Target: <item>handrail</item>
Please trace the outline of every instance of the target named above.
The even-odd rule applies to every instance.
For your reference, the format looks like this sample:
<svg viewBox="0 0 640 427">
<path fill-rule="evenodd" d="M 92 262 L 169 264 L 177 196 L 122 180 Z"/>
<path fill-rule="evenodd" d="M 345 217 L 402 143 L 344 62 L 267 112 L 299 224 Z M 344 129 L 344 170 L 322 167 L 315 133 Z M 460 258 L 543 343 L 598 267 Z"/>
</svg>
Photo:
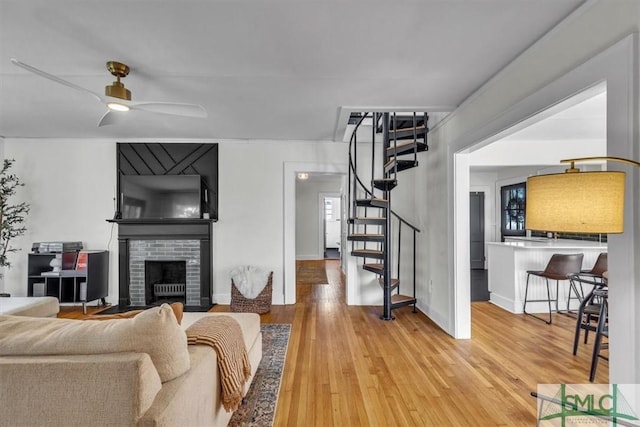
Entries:
<svg viewBox="0 0 640 427">
<path fill-rule="evenodd" d="M 367 111 L 360 119 L 356 125 L 351 135 L 349 145 L 349 168 L 353 171 L 355 180 L 357 181 L 360 186 L 369 196 L 374 197 L 373 191 L 368 189 L 357 174 L 355 168 L 353 161 L 352 154 L 352 148 L 357 131 L 360 126 L 366 117 L 370 114 Z M 420 232 L 422 231 L 420 229 L 409 222 L 394 211 L 390 209 L 391 214 L 395 216 L 400 222 L 408 226 L 415 231 Z M 375 122 L 373 125 L 375 126 Z"/>
<path fill-rule="evenodd" d="M 402 223 L 403 223 L 408 226 L 412 229 L 417 232 L 421 232 L 421 230 L 400 216 L 392 210 L 391 209 L 391 213 Z"/>
</svg>

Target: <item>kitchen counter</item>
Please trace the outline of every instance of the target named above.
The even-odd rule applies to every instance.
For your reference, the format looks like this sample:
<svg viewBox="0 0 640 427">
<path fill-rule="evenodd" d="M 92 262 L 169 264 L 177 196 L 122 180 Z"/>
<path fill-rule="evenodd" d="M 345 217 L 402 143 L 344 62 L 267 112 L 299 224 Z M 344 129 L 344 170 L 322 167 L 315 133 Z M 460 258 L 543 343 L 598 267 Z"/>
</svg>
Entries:
<svg viewBox="0 0 640 427">
<path fill-rule="evenodd" d="M 520 240 L 507 242 L 488 242 L 488 285 L 491 302 L 513 313 L 523 313 L 522 308 L 528 270 L 544 270 L 549 260 L 554 253 L 568 254 L 584 253 L 582 269 L 591 269 L 600 253 L 607 251 L 607 244 L 599 242 L 563 239 L 524 238 Z M 543 278 L 532 276 L 530 280 L 529 294 L 531 299 L 541 299 L 546 298 L 546 288 Z M 566 298 L 569 286 L 568 281 L 560 281 L 559 308 L 566 308 Z M 527 312 L 538 313 L 548 312 L 548 305 L 544 303 L 530 303 L 527 307 Z M 571 307 L 577 309 L 578 302 L 574 300 Z"/>
<path fill-rule="evenodd" d="M 578 248 L 604 248 L 605 251 L 608 244 L 600 242 L 578 240 L 564 239 L 531 238 L 518 238 L 510 237 L 508 239 L 513 241 L 497 242 L 488 242 L 487 245 L 503 245 L 528 248 L 551 247 L 560 249 L 563 248 L 573 249 Z"/>
</svg>

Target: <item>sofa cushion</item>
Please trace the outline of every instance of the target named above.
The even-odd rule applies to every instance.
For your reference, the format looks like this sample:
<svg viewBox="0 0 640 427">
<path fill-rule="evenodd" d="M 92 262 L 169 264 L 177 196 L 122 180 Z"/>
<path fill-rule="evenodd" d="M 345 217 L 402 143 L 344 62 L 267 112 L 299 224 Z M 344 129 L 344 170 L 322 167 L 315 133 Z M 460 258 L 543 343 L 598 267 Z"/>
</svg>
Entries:
<svg viewBox="0 0 640 427">
<path fill-rule="evenodd" d="M 92 320 L 82 321 L 68 319 L 20 317 L 16 316 L 0 316 L 0 356 L 35 355 L 92 354 L 126 352 L 148 353 L 163 383 L 185 373 L 189 368 L 189 359 L 186 335 L 179 325 L 169 304 L 164 305 L 146 310 L 132 318 L 101 321 Z"/>
<path fill-rule="evenodd" d="M 134 317 L 146 310 L 142 309 L 137 309 L 119 313 L 107 314 L 100 314 L 90 315 L 83 319 L 85 320 L 101 320 L 122 319 Z M 183 316 L 184 305 L 180 302 L 175 302 L 170 304 L 175 316 L 179 325 L 181 323 Z"/>
<path fill-rule="evenodd" d="M 0 314 L 21 316 L 40 317 L 55 317 L 59 311 L 59 307 L 58 298 L 47 296 L 45 297 L 18 297 L 0 298 Z"/>
<path fill-rule="evenodd" d="M 0 426 L 108 426 L 132 426 L 152 405 L 163 386 L 156 369 L 147 353 L 122 353 L 107 354 L 0 357 L 0 401 L 2 405 L 0 412 Z"/>
</svg>

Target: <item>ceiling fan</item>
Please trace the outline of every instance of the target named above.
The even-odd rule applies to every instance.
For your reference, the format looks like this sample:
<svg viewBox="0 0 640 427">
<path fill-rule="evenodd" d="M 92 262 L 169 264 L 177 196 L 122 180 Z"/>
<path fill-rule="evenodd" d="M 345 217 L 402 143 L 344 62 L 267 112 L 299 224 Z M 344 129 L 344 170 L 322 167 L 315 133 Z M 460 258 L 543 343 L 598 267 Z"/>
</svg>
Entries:
<svg viewBox="0 0 640 427">
<path fill-rule="evenodd" d="M 106 63 L 107 69 L 116 79 L 111 85 L 106 86 L 104 96 L 26 64 L 12 57 L 11 62 L 15 65 L 40 76 L 90 95 L 109 108 L 98 123 L 99 127 L 115 123 L 122 113 L 131 110 L 137 110 L 155 113 L 200 118 L 207 118 L 207 112 L 201 105 L 193 104 L 166 102 L 131 102 L 131 93 L 120 80 L 128 75 L 130 70 L 128 66 L 116 61 L 110 61 Z"/>
</svg>

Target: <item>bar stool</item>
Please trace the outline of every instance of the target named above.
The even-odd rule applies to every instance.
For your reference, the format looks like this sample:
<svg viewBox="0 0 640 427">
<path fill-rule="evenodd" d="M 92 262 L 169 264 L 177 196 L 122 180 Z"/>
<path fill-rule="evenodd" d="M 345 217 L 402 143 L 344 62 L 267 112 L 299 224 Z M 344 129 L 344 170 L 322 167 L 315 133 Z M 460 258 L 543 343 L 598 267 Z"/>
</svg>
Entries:
<svg viewBox="0 0 640 427">
<path fill-rule="evenodd" d="M 608 270 L 608 256 L 607 252 L 600 253 L 593 266 L 590 270 L 582 270 L 579 275 L 579 277 L 575 277 L 576 280 L 572 279 L 570 281 L 570 285 L 567 303 L 567 311 L 569 311 L 569 306 L 571 299 L 577 299 L 581 302 L 585 299 L 583 284 L 598 285 L 603 283 L 603 273 Z M 571 295 L 572 291 L 575 293 L 576 297 L 574 298 Z M 578 290 L 578 284 L 580 287 Z"/>
<path fill-rule="evenodd" d="M 608 348 L 608 343 L 602 343 L 602 338 L 603 336 L 608 338 L 608 289 L 598 289 L 593 291 L 601 300 L 600 311 L 598 315 L 598 323 L 596 329 L 596 336 L 593 349 L 591 366 L 590 371 L 590 382 L 594 382 L 599 359 L 602 358 L 608 360 L 608 357 L 601 355 L 600 350 Z"/>
<path fill-rule="evenodd" d="M 575 287 L 575 283 L 586 284 L 592 286 L 592 290 L 584 297 L 580 304 L 578 311 L 574 338 L 573 355 L 577 354 L 578 347 L 581 330 L 585 330 L 584 340 L 584 344 L 587 344 L 589 331 L 596 332 L 600 313 L 602 309 L 602 300 L 600 291 L 606 287 L 607 283 L 601 274 L 601 282 L 591 276 L 585 276 L 583 272 L 579 274 L 572 275 L 571 282 Z"/>
<path fill-rule="evenodd" d="M 603 252 L 599 254 L 599 255 L 591 270 L 585 270 L 582 272 L 601 278 L 599 279 L 603 279 L 603 274 L 608 271 L 608 252 Z"/>
<path fill-rule="evenodd" d="M 547 265 L 543 271 L 532 270 L 528 270 L 523 308 L 524 313 L 550 324 L 552 323 L 552 315 L 551 302 L 555 300 L 556 313 L 558 310 L 559 280 L 569 280 L 572 274 L 580 273 L 584 256 L 583 252 L 576 254 L 553 254 Z M 545 279 L 547 291 L 547 299 L 528 299 L 529 281 L 531 275 L 541 277 Z M 528 302 L 547 302 L 549 307 L 549 320 L 547 321 L 526 311 L 526 307 Z M 551 298 L 549 279 L 556 280 L 556 290 L 555 299 Z"/>
</svg>

